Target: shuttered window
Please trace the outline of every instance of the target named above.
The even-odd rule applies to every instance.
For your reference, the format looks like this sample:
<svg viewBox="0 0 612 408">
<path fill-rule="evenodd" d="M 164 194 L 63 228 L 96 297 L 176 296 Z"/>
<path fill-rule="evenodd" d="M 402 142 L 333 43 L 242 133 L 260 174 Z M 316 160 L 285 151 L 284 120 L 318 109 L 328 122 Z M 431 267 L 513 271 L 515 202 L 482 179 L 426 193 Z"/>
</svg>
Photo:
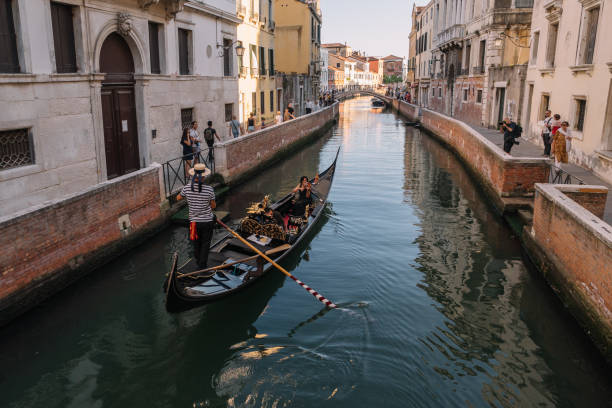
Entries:
<svg viewBox="0 0 612 408">
<path fill-rule="evenodd" d="M 596 7 L 587 11 L 586 43 L 585 54 L 583 64 L 592 64 L 595 50 L 596 36 L 597 31 L 600 8 Z"/>
<path fill-rule="evenodd" d="M 51 10 L 53 34 L 56 66 L 57 73 L 71 73 L 77 71 L 74 32 L 73 15 L 73 7 L 68 5 L 56 3 L 51 3 Z"/>
<path fill-rule="evenodd" d="M 263 47 L 259 47 L 259 65 L 260 75 L 264 77 L 267 73 L 266 74 L 265 54 L 265 48 Z"/>
<path fill-rule="evenodd" d="M 11 0 L 0 0 L 0 72 L 5 73 L 16 73 L 20 72 L 14 23 L 13 18 L 13 13 Z"/>
<path fill-rule="evenodd" d="M 274 113 L 274 91 L 270 91 L 269 93 L 270 99 L 270 112 Z"/>
<path fill-rule="evenodd" d="M 269 49 L 269 59 L 268 57 L 269 70 L 270 76 L 274 76 L 275 75 L 274 56 L 274 51 L 273 49 Z"/>
<path fill-rule="evenodd" d="M 260 104 L 261 114 L 263 115 L 265 112 L 265 93 L 266 92 L 262 91 L 260 93 Z"/>
<path fill-rule="evenodd" d="M 159 41 L 159 36 L 160 24 L 152 22 L 148 22 L 149 32 L 149 40 L 150 56 L 151 74 L 160 74 L 161 72 L 160 56 Z"/>
<path fill-rule="evenodd" d="M 190 43 L 189 35 L 189 31 L 182 29 L 178 29 L 179 53 L 179 73 L 182 75 L 188 75 L 191 73 L 189 63 L 189 41 Z"/>
<path fill-rule="evenodd" d="M 223 39 L 223 56 L 224 72 L 224 76 L 233 76 L 232 69 L 233 62 L 232 59 L 232 53 L 233 49 L 232 44 L 232 39 Z"/>
<path fill-rule="evenodd" d="M 548 41 L 546 53 L 546 62 L 548 67 L 554 67 L 555 65 L 556 48 L 557 40 L 558 28 L 559 26 L 557 22 L 556 24 L 550 24 L 548 32 Z"/>
</svg>

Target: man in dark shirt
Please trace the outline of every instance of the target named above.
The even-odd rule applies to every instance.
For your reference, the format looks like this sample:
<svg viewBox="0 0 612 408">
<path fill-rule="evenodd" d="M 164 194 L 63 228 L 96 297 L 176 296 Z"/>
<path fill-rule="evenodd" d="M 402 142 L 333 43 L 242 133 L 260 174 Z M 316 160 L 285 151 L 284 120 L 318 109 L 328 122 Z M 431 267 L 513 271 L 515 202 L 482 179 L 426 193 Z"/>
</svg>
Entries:
<svg viewBox="0 0 612 408">
<path fill-rule="evenodd" d="M 203 164 L 199 163 L 194 166 L 189 172 L 192 176 L 191 183 L 186 185 L 177 196 L 177 200 L 181 200 L 184 196 L 187 200 L 189 212 L 190 228 L 190 238 L 194 244 L 194 256 L 200 269 L 206 269 L 208 257 L 214 227 L 214 215 L 212 210 L 216 208 L 216 204 L 214 191 L 211 186 L 204 184 L 204 178 L 209 175 L 211 171 Z"/>
<path fill-rule="evenodd" d="M 209 163 L 211 166 L 214 159 L 213 147 L 215 140 L 215 136 L 220 143 L 221 141 L 216 131 L 212 126 L 212 120 L 207 122 L 208 127 L 204 131 L 204 140 L 206 141 L 208 148 L 208 157 Z"/>
<path fill-rule="evenodd" d="M 508 118 L 504 118 L 504 120 L 501 124 L 500 131 L 504 133 L 504 143 L 503 148 L 506 153 L 510 154 L 511 149 L 515 142 L 517 123 L 513 122 Z"/>
</svg>

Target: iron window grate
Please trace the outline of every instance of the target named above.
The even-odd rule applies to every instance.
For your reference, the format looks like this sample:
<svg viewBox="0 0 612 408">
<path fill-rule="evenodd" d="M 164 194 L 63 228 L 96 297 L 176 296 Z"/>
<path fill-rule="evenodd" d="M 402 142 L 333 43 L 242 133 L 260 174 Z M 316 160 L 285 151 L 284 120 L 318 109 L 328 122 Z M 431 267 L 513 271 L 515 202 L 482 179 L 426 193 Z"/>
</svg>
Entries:
<svg viewBox="0 0 612 408">
<path fill-rule="evenodd" d="M 34 158 L 29 129 L 20 129 L 0 131 L 0 169 L 6 169 L 34 164 Z"/>
</svg>

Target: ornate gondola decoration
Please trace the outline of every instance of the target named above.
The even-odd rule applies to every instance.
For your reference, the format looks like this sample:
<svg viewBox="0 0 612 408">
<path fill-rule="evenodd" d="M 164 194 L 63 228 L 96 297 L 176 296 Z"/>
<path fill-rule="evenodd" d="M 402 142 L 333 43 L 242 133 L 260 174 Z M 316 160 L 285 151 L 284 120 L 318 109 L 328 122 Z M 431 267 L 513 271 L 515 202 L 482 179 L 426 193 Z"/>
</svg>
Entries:
<svg viewBox="0 0 612 408">
<path fill-rule="evenodd" d="M 241 222 L 235 232 L 240 235 L 241 240 L 229 234 L 212 245 L 209 256 L 209 268 L 198 271 L 195 261 L 191 260 L 179 267 L 178 254 L 174 255 L 172 266 L 164 285 L 166 297 L 166 309 L 171 312 L 189 309 L 233 294 L 251 285 L 275 266 L 263 259 L 268 257 L 275 263 L 279 263 L 295 249 L 321 217 L 322 211 L 326 206 L 334 175 L 339 149 L 331 166 L 312 180 L 312 201 L 305 215 L 291 214 L 293 194 L 288 194 L 277 202 L 269 203 L 269 197 L 265 197 L 266 203 L 254 203 L 247 211 L 247 216 Z M 260 213 L 266 206 L 284 215 L 289 233 L 285 234 L 283 227 L 275 224 L 261 223 Z M 307 286 L 291 275 L 294 280 L 304 287 Z M 336 307 L 332 302 L 327 301 L 330 307 Z M 319 299 L 319 293 L 312 294 Z M 267 256 L 262 257 L 260 252 Z"/>
</svg>

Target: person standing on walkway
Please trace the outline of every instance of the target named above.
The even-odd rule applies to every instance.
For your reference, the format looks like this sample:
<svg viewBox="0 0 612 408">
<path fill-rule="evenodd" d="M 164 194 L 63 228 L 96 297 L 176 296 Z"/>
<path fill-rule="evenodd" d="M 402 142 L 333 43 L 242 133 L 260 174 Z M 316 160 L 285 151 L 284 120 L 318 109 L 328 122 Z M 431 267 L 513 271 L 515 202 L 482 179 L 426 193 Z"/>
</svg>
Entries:
<svg viewBox="0 0 612 408">
<path fill-rule="evenodd" d="M 232 119 L 230 122 L 230 127 L 233 138 L 238 138 L 242 133 L 241 125 L 240 124 L 237 119 L 235 115 L 232 115 Z"/>
<path fill-rule="evenodd" d="M 192 143 L 194 163 L 197 163 L 201 149 L 201 145 L 202 139 L 201 141 L 200 135 L 198 131 L 198 121 L 193 121 L 190 128 L 189 132 Z"/>
<path fill-rule="evenodd" d="M 543 129 L 541 134 L 542 140 L 544 144 L 544 151 L 543 156 L 550 156 L 552 140 L 551 132 L 552 130 L 551 123 L 553 120 L 550 110 L 546 110 L 545 115 L 543 122 Z"/>
<path fill-rule="evenodd" d="M 249 117 L 247 120 L 247 131 L 250 132 L 256 131 L 255 130 L 255 119 L 254 114 L 255 113 L 251 112 Z"/>
<path fill-rule="evenodd" d="M 508 118 L 504 118 L 504 120 L 501 124 L 500 131 L 504 133 L 504 139 L 503 137 L 504 142 L 503 149 L 506 153 L 510 154 L 512 146 L 515 144 L 515 138 L 517 137 L 516 133 L 517 127 L 517 123 L 513 122 Z"/>
<path fill-rule="evenodd" d="M 564 137 L 566 149 L 566 154 L 569 158 L 569 154 L 571 150 L 571 143 L 573 136 L 571 131 L 569 128 L 569 124 L 566 120 L 561 123 L 561 127 L 557 130 L 557 133 L 559 133 Z"/>
<path fill-rule="evenodd" d="M 553 126 L 554 131 L 552 135 L 553 139 L 552 152 L 554 156 L 555 160 L 555 164 L 567 163 L 568 159 L 565 136 L 561 131 L 561 126 L 557 127 Z M 559 116 L 558 114 L 554 117 Z"/>
<path fill-rule="evenodd" d="M 208 161 L 211 166 L 214 160 L 214 150 L 215 136 L 220 143 L 221 141 L 216 131 L 212 126 L 212 120 L 207 122 L 208 127 L 204 131 L 204 139 L 207 144 L 208 148 Z"/>
<path fill-rule="evenodd" d="M 186 164 L 184 165 L 185 171 L 185 177 L 187 180 L 188 173 L 191 168 L 194 152 L 193 154 L 192 140 L 190 136 L 190 129 L 187 127 L 183 129 L 182 136 L 180 142 L 182 149 L 182 158 Z"/>
<path fill-rule="evenodd" d="M 203 269 L 207 268 L 208 256 L 213 233 L 215 217 L 212 210 L 216 209 L 216 204 L 214 191 L 211 186 L 204 184 L 204 180 L 211 172 L 204 164 L 200 163 L 194 166 L 188 173 L 192 176 L 191 183 L 185 186 L 177 196 L 177 200 L 187 199 L 189 213 L 190 229 L 189 236 L 194 245 L 194 257 L 197 263 L 199 269 Z"/>
<path fill-rule="evenodd" d="M 277 111 L 277 113 L 275 117 L 275 124 L 279 124 L 282 123 L 282 116 L 280 111 Z"/>
</svg>

